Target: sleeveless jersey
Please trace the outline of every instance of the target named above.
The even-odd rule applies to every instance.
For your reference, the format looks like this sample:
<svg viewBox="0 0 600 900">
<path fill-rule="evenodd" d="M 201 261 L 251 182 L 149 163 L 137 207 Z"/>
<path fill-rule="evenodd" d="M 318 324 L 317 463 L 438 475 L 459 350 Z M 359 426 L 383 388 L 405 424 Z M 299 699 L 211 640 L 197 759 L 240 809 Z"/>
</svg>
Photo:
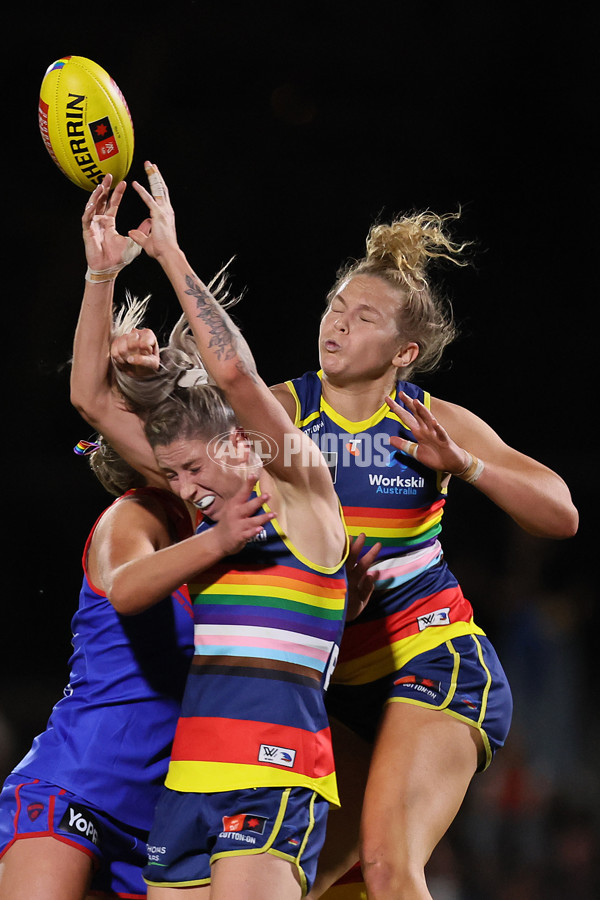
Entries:
<svg viewBox="0 0 600 900">
<path fill-rule="evenodd" d="M 105 595 L 89 581 L 86 565 L 88 548 L 100 516 L 87 541 L 83 557 L 84 577 L 79 599 L 79 607 L 72 620 L 73 652 L 69 662 L 70 680 L 62 699 L 54 706 L 46 730 L 35 738 L 31 749 L 14 771 L 55 784 L 77 795 L 125 824 L 149 831 L 154 810 L 164 779 L 189 665 L 193 652 L 193 624 L 190 598 L 185 587 L 142 613 L 126 616 L 118 614 Z M 164 506 L 178 540 L 193 533 L 187 511 L 173 495 L 155 488 L 140 488 L 123 495 L 115 503 L 128 502 L 131 495 L 152 495 Z"/>
<path fill-rule="evenodd" d="M 323 695 L 337 657 L 344 621 L 347 584 L 343 559 L 334 569 L 323 568 L 304 559 L 283 533 L 275 518 L 243 550 L 202 573 L 189 586 L 195 621 L 195 653 L 188 680 L 165 786 L 179 792 L 216 792 L 263 786 L 282 787 L 304 786 L 314 790 L 335 805 L 339 804 L 328 720 Z"/>
<path fill-rule="evenodd" d="M 326 458 L 343 508 L 349 535 L 355 537 L 362 532 L 366 535 L 365 549 L 379 541 L 383 547 L 373 567 L 377 574 L 375 589 L 367 607 L 358 618 L 347 624 L 334 677 L 335 684 L 361 684 L 375 680 L 398 670 L 412 657 L 459 635 L 484 632 L 473 623 L 472 608 L 444 561 L 439 537 L 446 496 L 444 473 L 434 471 L 388 444 L 393 434 L 415 441 L 410 430 L 385 403 L 367 420 L 353 423 L 337 413 L 322 397 L 321 372 L 310 372 L 286 383 L 296 401 L 296 425 L 316 442 Z M 415 384 L 399 382 L 397 388 L 429 407 L 430 396 Z"/>
</svg>

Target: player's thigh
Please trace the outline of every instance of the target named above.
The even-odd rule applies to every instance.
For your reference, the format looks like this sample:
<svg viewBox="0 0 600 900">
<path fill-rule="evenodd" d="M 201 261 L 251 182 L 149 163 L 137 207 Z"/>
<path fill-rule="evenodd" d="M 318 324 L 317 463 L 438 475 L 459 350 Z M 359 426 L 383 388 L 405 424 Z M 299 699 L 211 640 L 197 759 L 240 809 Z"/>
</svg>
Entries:
<svg viewBox="0 0 600 900">
<path fill-rule="evenodd" d="M 330 719 L 336 767 L 336 775 L 341 807 L 329 810 L 326 840 L 320 855 L 315 883 L 308 896 L 309 900 L 320 897 L 326 889 L 347 872 L 357 862 L 359 853 L 359 830 L 363 799 L 367 781 L 372 746 L 336 720 Z"/>
<path fill-rule="evenodd" d="M 395 859 L 419 859 L 424 864 L 456 815 L 483 752 L 481 737 L 477 729 L 441 711 L 399 701 L 388 703 L 384 711 L 374 749 L 363 807 L 361 830 L 362 862 L 393 847 Z"/>
<path fill-rule="evenodd" d="M 209 900 L 211 897 L 211 886 L 209 885 L 182 888 L 168 887 L 149 886 L 147 893 L 147 900 Z"/>
<path fill-rule="evenodd" d="M 302 888 L 296 867 L 288 861 L 266 852 L 258 854 L 245 854 L 227 856 L 216 860 L 212 867 L 210 900 L 229 900 L 242 897 L 246 900 L 299 900 L 302 896 Z"/>
<path fill-rule="evenodd" d="M 0 880 L 0 900 L 31 900 L 38 897 L 48 900 L 82 900 L 86 897 L 92 874 L 92 860 L 90 856 L 76 847 L 50 837 L 36 837 L 17 840 L 3 856 L 3 868 Z"/>
</svg>

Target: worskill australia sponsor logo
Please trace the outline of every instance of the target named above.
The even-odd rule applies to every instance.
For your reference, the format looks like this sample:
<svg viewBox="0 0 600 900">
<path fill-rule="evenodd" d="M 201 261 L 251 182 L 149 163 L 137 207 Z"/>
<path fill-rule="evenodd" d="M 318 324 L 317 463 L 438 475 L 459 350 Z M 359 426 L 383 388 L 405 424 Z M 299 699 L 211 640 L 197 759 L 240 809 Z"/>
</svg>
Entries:
<svg viewBox="0 0 600 900">
<path fill-rule="evenodd" d="M 375 493 L 388 494 L 417 494 L 418 490 L 425 486 L 425 479 L 421 476 L 415 475 L 401 476 L 403 475 L 391 476 L 386 476 L 369 473 L 369 484 L 376 489 Z"/>
</svg>

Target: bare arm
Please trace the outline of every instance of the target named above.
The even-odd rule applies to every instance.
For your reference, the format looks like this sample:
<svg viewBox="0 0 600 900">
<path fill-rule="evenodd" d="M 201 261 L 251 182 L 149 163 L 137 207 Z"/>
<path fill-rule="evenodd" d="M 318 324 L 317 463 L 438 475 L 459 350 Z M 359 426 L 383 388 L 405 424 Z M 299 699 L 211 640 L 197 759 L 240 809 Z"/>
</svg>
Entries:
<svg viewBox="0 0 600 900">
<path fill-rule="evenodd" d="M 426 465 L 460 476 L 470 459 L 469 453 L 482 461 L 483 469 L 473 485 L 508 514 L 525 530 L 533 535 L 558 539 L 571 537 L 576 533 L 578 525 L 578 513 L 572 501 L 568 487 L 559 475 L 544 465 L 507 445 L 489 425 L 465 408 L 432 397 L 431 412 L 422 404 L 400 394 L 404 408 L 387 401 L 411 429 L 418 442 L 418 459 Z M 392 444 L 406 450 L 406 441 L 400 438 L 393 438 Z"/>
<path fill-rule="evenodd" d="M 274 493 L 278 521 L 301 553 L 319 565 L 330 567 L 337 565 L 346 552 L 347 540 L 339 505 L 328 469 L 319 448 L 291 422 L 285 410 L 258 374 L 250 348 L 231 318 L 192 269 L 178 243 L 174 215 L 166 185 L 155 166 L 147 162 L 146 167 L 152 194 L 135 181 L 133 186 L 149 208 L 152 223 L 150 233 L 132 229 L 130 235 L 148 254 L 159 262 L 174 289 L 193 334 L 197 348 L 212 379 L 224 392 L 241 426 L 248 432 L 257 432 L 268 437 L 278 450 L 271 458 L 261 477 Z"/>
<path fill-rule="evenodd" d="M 227 312 L 217 301 L 191 267 L 178 243 L 173 212 L 167 188 L 155 167 L 147 164 L 150 182 L 158 186 L 154 196 L 136 182 L 134 187 L 148 206 L 153 221 L 150 235 L 136 230 L 129 232 L 149 255 L 157 259 L 171 282 L 192 330 L 198 350 L 208 371 L 216 383 L 225 393 L 241 425 L 248 430 L 269 435 L 281 452 L 270 462 L 269 471 L 283 482 L 309 483 L 313 489 L 334 496 L 328 471 L 315 444 L 291 424 L 289 415 L 259 375 L 250 349 L 245 339 Z"/>
<path fill-rule="evenodd" d="M 248 498 L 253 487 L 248 482 L 231 500 L 222 519 L 211 529 L 201 534 L 194 535 L 177 543 L 172 542 L 165 516 L 155 501 L 133 497 L 124 500 L 110 508 L 100 521 L 92 539 L 88 561 L 88 572 L 94 585 L 104 591 L 117 611 L 126 615 L 139 613 L 153 605 L 201 572 L 226 556 L 236 552 L 244 546 L 248 540 L 257 535 L 273 514 L 265 513 L 254 514 L 269 497 Z"/>
<path fill-rule="evenodd" d="M 155 463 L 154 456 L 144 436 L 142 426 L 137 417 L 126 409 L 111 380 L 110 347 L 113 312 L 114 275 L 110 280 L 86 281 L 74 340 L 71 376 L 71 402 L 86 421 L 104 436 L 117 452 L 153 484 L 164 485 L 164 479 Z M 111 176 L 107 176 L 103 183 L 96 188 L 86 206 L 82 220 L 87 263 L 93 270 L 105 270 L 118 267 L 131 244 L 130 239 L 119 235 L 115 226 L 115 217 L 126 185 L 121 182 L 110 197 Z"/>
</svg>

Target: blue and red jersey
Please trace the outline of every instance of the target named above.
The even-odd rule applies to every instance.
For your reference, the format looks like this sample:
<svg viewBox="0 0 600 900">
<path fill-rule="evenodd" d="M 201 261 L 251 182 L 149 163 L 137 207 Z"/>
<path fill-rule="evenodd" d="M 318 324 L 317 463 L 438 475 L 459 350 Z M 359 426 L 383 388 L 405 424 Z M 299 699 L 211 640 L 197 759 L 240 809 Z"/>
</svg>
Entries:
<svg viewBox="0 0 600 900">
<path fill-rule="evenodd" d="M 193 649 L 193 625 L 191 603 L 185 586 L 141 614 L 124 616 L 117 613 L 103 591 L 92 585 L 87 572 L 87 553 L 97 522 L 87 541 L 83 557 L 84 574 L 78 609 L 72 618 L 73 652 L 69 662 L 69 682 L 61 699 L 54 706 L 46 730 L 35 738 L 31 749 L 14 771 L 27 778 L 38 778 L 61 787 L 130 826 L 148 830 L 167 769 L 171 746 Z M 133 497 L 152 496 L 166 511 L 177 540 L 192 534 L 189 515 L 179 500 L 168 492 L 153 488 L 140 488 L 123 495 L 116 503 L 131 502 Z"/>
</svg>

